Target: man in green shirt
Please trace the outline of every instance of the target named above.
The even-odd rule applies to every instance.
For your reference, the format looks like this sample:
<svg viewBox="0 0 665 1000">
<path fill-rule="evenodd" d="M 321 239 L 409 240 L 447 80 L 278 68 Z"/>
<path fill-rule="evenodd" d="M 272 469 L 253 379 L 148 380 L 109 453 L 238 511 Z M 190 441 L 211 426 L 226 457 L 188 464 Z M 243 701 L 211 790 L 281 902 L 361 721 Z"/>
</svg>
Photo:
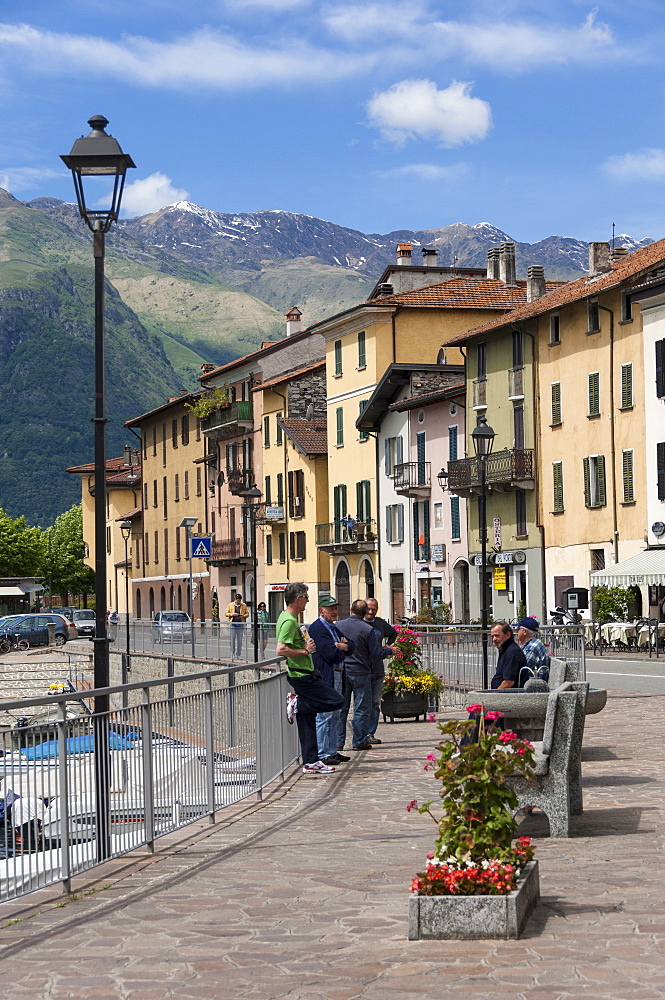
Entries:
<svg viewBox="0 0 665 1000">
<path fill-rule="evenodd" d="M 276 629 L 277 646 L 276 654 L 286 658 L 288 677 L 294 692 L 287 695 L 287 718 L 290 723 L 297 722 L 304 773 L 323 774 L 334 772 L 335 768 L 318 761 L 318 747 L 316 733 L 316 713 L 336 711 L 344 705 L 344 697 L 322 681 L 320 673 L 314 668 L 311 654 L 317 648 L 305 629 L 302 635 L 299 619 L 309 600 L 308 589 L 304 583 L 287 584 L 284 594 L 286 608 L 279 616 Z"/>
</svg>

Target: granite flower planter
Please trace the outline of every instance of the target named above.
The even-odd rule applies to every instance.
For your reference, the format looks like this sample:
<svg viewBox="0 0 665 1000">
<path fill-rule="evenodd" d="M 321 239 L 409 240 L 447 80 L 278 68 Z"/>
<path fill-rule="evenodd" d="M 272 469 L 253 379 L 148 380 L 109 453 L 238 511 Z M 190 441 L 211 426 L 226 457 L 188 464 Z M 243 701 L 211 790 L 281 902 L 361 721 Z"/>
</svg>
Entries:
<svg viewBox="0 0 665 1000">
<path fill-rule="evenodd" d="M 409 940 L 444 939 L 472 940 L 477 939 L 514 939 L 519 938 L 540 897 L 538 862 L 532 859 L 525 867 L 516 890 L 508 895 L 458 896 L 411 896 L 409 900 Z"/>
<path fill-rule="evenodd" d="M 425 718 L 428 711 L 429 699 L 429 694 L 402 694 L 388 693 L 383 696 L 381 703 L 381 711 L 385 722 L 387 717 L 392 723 L 397 718 L 421 717 Z"/>
</svg>

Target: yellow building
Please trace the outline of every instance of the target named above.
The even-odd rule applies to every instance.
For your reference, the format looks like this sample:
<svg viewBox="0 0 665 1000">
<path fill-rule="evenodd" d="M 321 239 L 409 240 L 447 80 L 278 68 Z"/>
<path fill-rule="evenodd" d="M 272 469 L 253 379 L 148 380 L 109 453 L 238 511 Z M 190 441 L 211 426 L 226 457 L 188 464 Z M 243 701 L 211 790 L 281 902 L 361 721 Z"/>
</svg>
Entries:
<svg viewBox="0 0 665 1000">
<path fill-rule="evenodd" d="M 116 610 L 122 615 L 126 613 L 126 583 L 130 583 L 130 606 L 132 577 L 140 571 L 140 533 L 136 538 L 133 531 L 126 547 L 120 529 L 120 523 L 129 519 L 134 525 L 141 512 L 142 494 L 141 454 L 126 446 L 123 456 L 106 460 L 106 553 L 108 610 Z M 67 472 L 81 476 L 82 498 L 82 520 L 83 536 L 86 548 L 85 563 L 95 571 L 95 485 L 94 462 L 75 467 L 68 468 Z"/>
<path fill-rule="evenodd" d="M 325 362 L 320 362 L 282 374 L 259 385 L 253 393 L 260 401 L 262 416 L 262 450 L 263 498 L 265 503 L 262 550 L 264 555 L 266 596 L 270 620 L 274 622 L 283 608 L 283 592 L 287 582 L 297 580 L 308 584 L 313 608 L 321 593 L 330 593 L 328 557 L 316 547 L 316 524 L 327 516 L 328 505 L 327 446 L 325 397 Z"/>
<path fill-rule="evenodd" d="M 535 351 L 535 382 L 525 368 L 528 444 L 534 448 L 535 480 L 534 507 L 529 526 L 539 535 L 543 613 L 562 602 L 562 592 L 569 587 L 591 587 L 591 573 L 609 568 L 643 550 L 647 525 L 645 452 L 659 431 L 646 423 L 644 406 L 643 333 L 640 309 L 631 299 L 631 292 L 657 274 L 665 262 L 665 240 L 628 254 L 623 248 L 611 253 L 609 244 L 591 243 L 589 274 L 529 303 L 504 318 L 471 332 L 468 351 L 481 342 L 487 344 L 487 354 L 520 335 L 529 346 L 525 366 Z M 635 612 L 649 614 L 648 587 L 635 588 Z M 487 407 L 488 420 L 494 427 L 494 410 Z M 538 613 L 535 605 L 528 613 Z"/>
<path fill-rule="evenodd" d="M 396 363 L 464 363 L 460 348 L 447 345 L 469 328 L 525 302 L 525 282 L 510 286 L 499 278 L 488 278 L 476 272 L 461 277 L 451 273 L 447 280 L 394 295 L 392 284 L 380 283 L 369 301 L 313 326 L 311 330 L 324 336 L 326 343 L 329 508 L 326 520 L 317 526 L 317 544 L 330 558 L 330 569 L 325 575 L 340 603 L 341 617 L 347 613 L 350 601 L 378 594 L 377 579 L 380 575 L 377 540 L 381 528 L 376 485 L 378 462 L 376 437 L 356 430 L 356 421 L 389 365 Z"/>
<path fill-rule="evenodd" d="M 175 608 L 187 611 L 189 607 L 189 566 L 186 529 L 179 526 L 184 517 L 197 517 L 194 534 L 208 534 L 204 453 L 205 444 L 199 421 L 188 408 L 198 394 L 181 394 L 159 407 L 127 422 L 126 426 L 140 433 L 142 460 L 142 493 L 138 506 L 142 508 L 133 542 L 135 549 L 133 577 L 133 609 L 136 618 L 152 618 L 156 611 Z M 193 617 L 202 620 L 210 617 L 210 581 L 208 565 L 204 560 L 195 560 L 194 568 Z"/>
</svg>

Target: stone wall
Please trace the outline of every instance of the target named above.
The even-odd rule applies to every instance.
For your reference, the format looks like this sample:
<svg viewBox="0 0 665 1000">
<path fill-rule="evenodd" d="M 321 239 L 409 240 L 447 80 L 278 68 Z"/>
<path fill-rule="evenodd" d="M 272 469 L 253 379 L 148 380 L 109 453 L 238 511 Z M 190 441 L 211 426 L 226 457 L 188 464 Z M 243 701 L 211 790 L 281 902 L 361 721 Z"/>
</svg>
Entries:
<svg viewBox="0 0 665 1000">
<path fill-rule="evenodd" d="M 313 403 L 314 416 L 327 418 L 326 401 L 326 375 L 325 368 L 297 378 L 288 384 L 288 417 L 295 417 L 302 418 L 306 417 L 308 404 Z"/>
</svg>

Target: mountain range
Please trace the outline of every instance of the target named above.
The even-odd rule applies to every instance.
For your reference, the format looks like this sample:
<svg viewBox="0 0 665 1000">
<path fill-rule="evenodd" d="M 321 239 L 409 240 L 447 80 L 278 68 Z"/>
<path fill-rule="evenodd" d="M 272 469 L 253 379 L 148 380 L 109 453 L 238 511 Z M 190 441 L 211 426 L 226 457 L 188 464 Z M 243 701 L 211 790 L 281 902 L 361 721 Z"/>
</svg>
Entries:
<svg viewBox="0 0 665 1000">
<path fill-rule="evenodd" d="M 194 388 L 202 360 L 221 364 L 254 350 L 263 339 L 278 339 L 284 332 L 284 311 L 297 304 L 308 324 L 365 300 L 386 266 L 394 261 L 397 242 L 436 247 L 440 264 L 484 267 L 487 249 L 511 237 L 488 223 L 454 225 L 429 230 L 366 234 L 305 215 L 275 210 L 246 213 L 217 213 L 185 201 L 147 215 L 118 222 L 107 237 L 106 363 L 109 455 L 118 453 L 130 438 L 123 422 L 158 405 L 184 388 Z M 93 264 L 90 234 L 75 206 L 49 197 L 22 203 L 0 188 L 0 505 L 10 514 L 44 526 L 78 499 L 78 479 L 67 475 L 64 468 L 91 460 L 93 387 Z M 533 244 L 515 241 L 518 273 L 522 277 L 531 263 L 542 264 L 548 278 L 575 278 L 587 269 L 588 244 L 572 238 L 552 236 Z M 631 250 L 651 242 L 621 235 L 616 241 Z"/>
</svg>

